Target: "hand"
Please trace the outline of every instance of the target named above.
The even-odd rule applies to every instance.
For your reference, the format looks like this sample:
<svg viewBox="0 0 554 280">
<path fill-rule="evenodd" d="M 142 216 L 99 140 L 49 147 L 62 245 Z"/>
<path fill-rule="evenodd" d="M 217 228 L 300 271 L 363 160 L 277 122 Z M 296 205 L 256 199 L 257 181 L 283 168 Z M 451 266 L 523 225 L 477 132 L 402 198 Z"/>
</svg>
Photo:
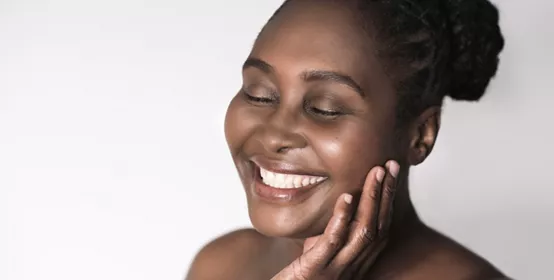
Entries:
<svg viewBox="0 0 554 280">
<path fill-rule="evenodd" d="M 396 178 L 399 172 L 399 165 L 394 161 L 388 161 L 385 169 L 379 166 L 372 168 L 366 177 L 359 203 L 353 218 L 353 212 L 352 194 L 342 194 L 337 201 L 331 218 L 323 234 L 305 239 L 303 254 L 273 277 L 272 280 L 319 280 L 356 279 L 365 275 L 387 243 L 387 233 L 390 226 L 392 215 L 392 204 L 396 187 Z"/>
</svg>

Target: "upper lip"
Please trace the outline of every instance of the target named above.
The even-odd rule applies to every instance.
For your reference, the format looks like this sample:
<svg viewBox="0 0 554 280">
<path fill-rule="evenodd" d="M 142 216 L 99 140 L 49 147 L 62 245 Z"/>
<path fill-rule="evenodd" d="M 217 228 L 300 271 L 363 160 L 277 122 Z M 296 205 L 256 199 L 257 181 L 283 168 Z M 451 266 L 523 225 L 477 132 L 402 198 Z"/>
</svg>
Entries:
<svg viewBox="0 0 554 280">
<path fill-rule="evenodd" d="M 277 160 L 269 159 L 265 157 L 259 156 L 255 156 L 251 158 L 251 161 L 259 167 L 272 172 L 277 173 L 285 174 L 302 175 L 324 177 L 328 177 L 323 172 L 319 172 L 311 169 L 304 168 L 295 164 L 287 162 Z"/>
</svg>

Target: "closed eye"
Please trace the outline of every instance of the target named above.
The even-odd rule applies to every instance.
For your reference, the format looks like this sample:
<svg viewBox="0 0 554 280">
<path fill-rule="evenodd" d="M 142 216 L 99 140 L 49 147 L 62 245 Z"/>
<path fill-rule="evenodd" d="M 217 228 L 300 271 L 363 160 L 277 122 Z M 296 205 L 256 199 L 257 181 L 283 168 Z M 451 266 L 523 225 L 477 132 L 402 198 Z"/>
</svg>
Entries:
<svg viewBox="0 0 554 280">
<path fill-rule="evenodd" d="M 242 90 L 243 95 L 244 95 L 249 102 L 261 104 L 269 104 L 275 102 L 275 98 L 264 97 L 260 97 L 254 96 L 250 94 L 245 90 Z"/>
<path fill-rule="evenodd" d="M 311 110 L 315 113 L 326 116 L 334 116 L 341 115 L 342 113 L 337 111 L 325 110 L 320 109 L 315 107 L 312 107 Z"/>
</svg>

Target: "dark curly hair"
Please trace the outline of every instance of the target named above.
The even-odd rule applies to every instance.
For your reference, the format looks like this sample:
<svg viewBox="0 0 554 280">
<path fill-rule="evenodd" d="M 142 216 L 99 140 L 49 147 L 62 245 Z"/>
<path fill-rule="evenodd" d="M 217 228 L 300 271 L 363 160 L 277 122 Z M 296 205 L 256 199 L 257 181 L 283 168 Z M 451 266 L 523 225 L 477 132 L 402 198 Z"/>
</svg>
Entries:
<svg viewBox="0 0 554 280">
<path fill-rule="evenodd" d="M 401 123 L 414 117 L 430 106 L 441 105 L 446 95 L 456 100 L 477 101 L 482 97 L 491 79 L 496 73 L 499 61 L 498 56 L 504 45 L 504 40 L 499 27 L 499 16 L 497 8 L 487 0 L 355 0 L 349 1 L 343 0 L 344 4 L 355 2 L 363 28 L 378 43 L 377 55 L 382 58 L 388 75 L 393 78 L 399 95 L 398 116 Z M 286 0 L 271 18 L 278 14 L 283 7 L 294 0 Z"/>
</svg>

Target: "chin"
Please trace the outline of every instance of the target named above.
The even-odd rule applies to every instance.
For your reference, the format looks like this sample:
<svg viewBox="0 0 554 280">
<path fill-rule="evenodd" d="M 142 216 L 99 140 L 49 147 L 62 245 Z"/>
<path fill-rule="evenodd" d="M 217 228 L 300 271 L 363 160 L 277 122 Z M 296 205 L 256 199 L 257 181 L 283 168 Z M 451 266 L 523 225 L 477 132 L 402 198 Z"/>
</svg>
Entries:
<svg viewBox="0 0 554 280">
<path fill-rule="evenodd" d="M 304 178 L 309 178 L 299 185 L 300 180 L 286 180 L 274 182 L 264 177 L 276 170 L 289 174 L 294 173 L 283 168 L 291 165 L 272 165 L 271 162 L 265 164 L 264 168 L 259 167 L 265 163 L 258 158 L 261 163 L 256 164 L 252 162 L 248 164 L 242 164 L 239 171 L 247 199 L 249 215 L 252 225 L 257 231 L 266 236 L 298 239 L 311 237 L 322 233 L 332 213 L 334 202 L 336 198 L 334 193 L 330 191 L 333 187 L 333 183 L 328 174 L 322 172 L 316 173 L 304 172 Z"/>
<path fill-rule="evenodd" d="M 296 207 L 287 207 L 271 205 L 264 205 L 261 203 L 252 202 L 249 198 L 249 216 L 253 227 L 264 236 L 300 239 L 311 237 L 322 233 L 325 227 L 326 223 L 321 223 L 318 218 L 328 216 L 323 213 L 319 213 L 316 211 L 310 211 L 301 205 L 296 205 Z"/>
</svg>

